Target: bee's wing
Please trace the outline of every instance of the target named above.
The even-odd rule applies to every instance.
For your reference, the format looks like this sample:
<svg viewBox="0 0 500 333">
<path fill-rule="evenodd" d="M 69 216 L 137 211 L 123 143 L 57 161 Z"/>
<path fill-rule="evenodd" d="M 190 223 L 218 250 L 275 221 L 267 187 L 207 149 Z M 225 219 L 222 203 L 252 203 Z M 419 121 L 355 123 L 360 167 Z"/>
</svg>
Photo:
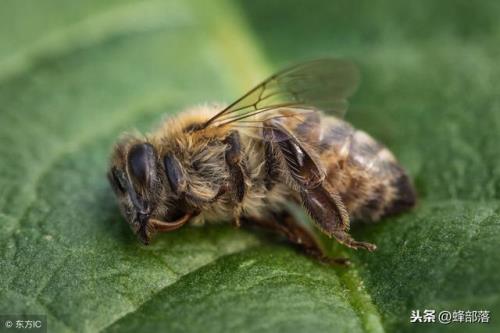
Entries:
<svg viewBox="0 0 500 333">
<path fill-rule="evenodd" d="M 308 62 L 286 69 L 270 77 L 200 126 L 199 129 L 204 129 L 208 127 L 216 127 L 231 124 L 241 127 L 261 127 L 264 121 L 273 117 L 273 111 L 285 108 L 290 108 L 289 116 L 298 115 L 317 110 L 323 111 L 338 117 L 343 117 L 348 105 L 347 98 L 353 94 L 359 84 L 359 73 L 356 67 L 349 61 L 336 59 L 322 59 Z"/>
</svg>

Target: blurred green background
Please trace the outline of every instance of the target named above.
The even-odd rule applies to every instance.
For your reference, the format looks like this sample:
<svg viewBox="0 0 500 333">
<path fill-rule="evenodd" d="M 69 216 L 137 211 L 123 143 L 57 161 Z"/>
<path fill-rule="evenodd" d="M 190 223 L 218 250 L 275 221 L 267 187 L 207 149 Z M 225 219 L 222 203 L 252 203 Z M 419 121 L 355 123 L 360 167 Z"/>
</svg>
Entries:
<svg viewBox="0 0 500 333">
<path fill-rule="evenodd" d="M 130 1 L 2 0 L 0 7 L 0 314 L 46 314 L 50 332 L 223 332 L 498 332 L 500 328 L 500 228 L 499 196 L 500 190 L 500 99 L 499 94 L 500 2 L 496 1 L 252 1 Z M 122 131 L 136 127 L 144 132 L 167 114 L 173 114 L 191 105 L 212 101 L 230 102 L 277 69 L 299 61 L 326 56 L 349 58 L 359 66 L 364 80 L 353 98 L 347 119 L 388 145 L 413 176 L 421 199 L 415 211 L 374 225 L 354 227 L 355 237 L 376 243 L 380 249 L 372 254 L 333 247 L 336 254 L 350 257 L 354 264 L 350 269 L 326 267 L 265 235 L 225 226 L 190 227 L 162 236 L 149 247 L 140 246 L 121 218 L 104 176 L 111 145 Z M 489 324 L 409 324 L 411 310 L 490 310 Z"/>
</svg>

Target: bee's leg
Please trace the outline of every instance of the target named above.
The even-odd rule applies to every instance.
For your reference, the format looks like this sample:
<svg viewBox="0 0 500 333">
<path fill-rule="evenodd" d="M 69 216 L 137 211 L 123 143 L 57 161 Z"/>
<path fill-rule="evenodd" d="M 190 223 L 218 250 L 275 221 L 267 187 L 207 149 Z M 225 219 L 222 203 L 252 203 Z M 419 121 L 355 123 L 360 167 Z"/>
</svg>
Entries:
<svg viewBox="0 0 500 333">
<path fill-rule="evenodd" d="M 230 174 L 230 185 L 233 195 L 233 200 L 235 201 L 234 216 L 235 225 L 240 228 L 240 217 L 242 213 L 242 203 L 246 190 L 244 169 L 242 165 L 243 162 L 241 158 L 241 146 L 238 132 L 233 131 L 225 138 L 224 143 L 228 144 L 225 154 L 225 158 Z"/>
<path fill-rule="evenodd" d="M 263 132 L 265 140 L 271 143 L 273 150 L 273 158 L 276 158 L 283 167 L 284 178 L 288 179 L 289 186 L 298 193 L 302 203 L 312 218 L 323 232 L 343 244 L 354 249 L 362 248 L 371 251 L 376 249 L 375 245 L 354 240 L 348 233 L 349 223 L 349 215 L 339 195 L 335 190 L 330 188 L 324 180 L 324 174 L 317 157 L 313 157 L 313 152 L 308 152 L 294 136 L 276 120 L 265 121 L 265 127 Z"/>
<path fill-rule="evenodd" d="M 327 184 L 323 184 L 311 189 L 303 188 L 300 189 L 301 202 L 311 217 L 317 222 L 322 232 L 335 239 L 342 244 L 353 249 L 365 249 L 369 251 L 374 251 L 377 247 L 373 244 L 354 240 L 348 232 L 349 224 L 349 217 L 346 209 L 338 193 L 332 189 Z"/>
<path fill-rule="evenodd" d="M 298 246 L 304 253 L 324 263 L 331 264 L 335 264 L 348 265 L 350 261 L 346 258 L 334 258 L 330 257 L 325 253 L 312 233 L 305 228 L 296 223 L 295 218 L 288 213 L 284 212 L 279 214 L 273 214 L 272 218 L 267 219 L 257 218 L 243 218 L 244 225 L 255 226 L 265 229 L 286 238 L 291 243 Z"/>
</svg>

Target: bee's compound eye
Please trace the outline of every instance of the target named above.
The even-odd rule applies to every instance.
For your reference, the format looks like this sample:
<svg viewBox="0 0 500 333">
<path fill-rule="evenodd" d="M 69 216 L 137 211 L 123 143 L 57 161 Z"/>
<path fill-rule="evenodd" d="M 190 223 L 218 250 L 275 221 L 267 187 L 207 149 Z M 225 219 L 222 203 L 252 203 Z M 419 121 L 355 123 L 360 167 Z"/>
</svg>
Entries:
<svg viewBox="0 0 500 333">
<path fill-rule="evenodd" d="M 155 169 L 155 154 L 154 149 L 151 144 L 145 143 L 134 145 L 130 150 L 128 156 L 128 168 L 131 175 L 134 179 L 136 181 L 143 185 L 149 184 L 152 174 Z"/>
</svg>

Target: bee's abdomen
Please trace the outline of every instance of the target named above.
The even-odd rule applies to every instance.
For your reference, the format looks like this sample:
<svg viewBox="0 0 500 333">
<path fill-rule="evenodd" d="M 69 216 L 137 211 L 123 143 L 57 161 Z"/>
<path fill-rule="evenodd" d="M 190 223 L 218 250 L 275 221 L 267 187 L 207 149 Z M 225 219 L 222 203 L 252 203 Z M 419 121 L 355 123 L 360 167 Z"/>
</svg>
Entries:
<svg viewBox="0 0 500 333">
<path fill-rule="evenodd" d="M 338 187 L 345 204 L 352 217 L 367 220 L 375 221 L 386 215 L 400 213 L 414 206 L 416 199 L 415 192 L 409 178 L 392 153 L 384 146 L 363 131 L 355 129 L 349 124 L 341 120 L 327 118 L 323 124 L 325 133 L 321 139 L 321 145 L 323 160 L 327 161 L 328 181 L 334 186 Z"/>
<path fill-rule="evenodd" d="M 395 190 L 396 194 L 393 201 L 385 208 L 384 214 L 387 215 L 397 214 L 402 212 L 408 209 L 413 207 L 416 203 L 417 199 L 416 193 L 412 183 L 410 179 L 402 169 L 402 173 L 400 175 L 391 185 Z"/>
<path fill-rule="evenodd" d="M 317 148 L 322 164 L 326 171 L 326 181 L 339 192 L 346 207 L 352 218 L 375 221 L 384 216 L 402 212 L 415 205 L 416 197 L 414 189 L 408 176 L 390 151 L 363 131 L 356 129 L 346 122 L 336 118 L 323 116 L 319 117 L 315 116 L 307 120 L 308 126 L 296 127 L 297 136 L 313 147 Z"/>
</svg>

